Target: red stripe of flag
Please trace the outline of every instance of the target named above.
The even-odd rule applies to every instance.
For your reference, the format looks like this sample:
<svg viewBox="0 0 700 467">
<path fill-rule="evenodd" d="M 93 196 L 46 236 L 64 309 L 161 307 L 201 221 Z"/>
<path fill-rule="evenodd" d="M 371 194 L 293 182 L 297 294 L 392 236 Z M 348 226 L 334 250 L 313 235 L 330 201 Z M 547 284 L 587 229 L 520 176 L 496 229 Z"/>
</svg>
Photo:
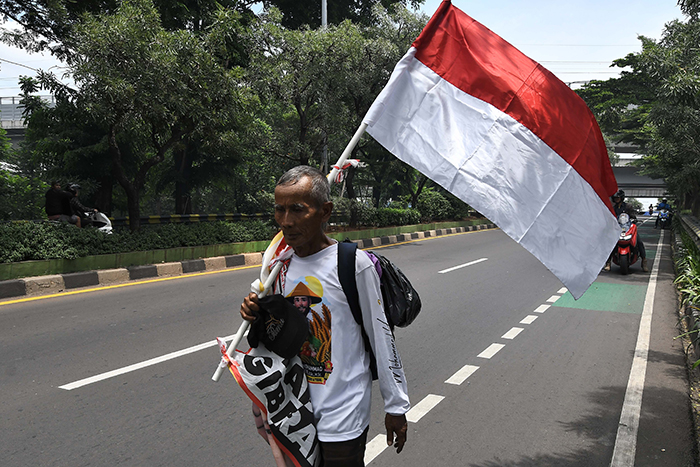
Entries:
<svg viewBox="0 0 700 467">
<path fill-rule="evenodd" d="M 506 113 L 529 129 L 573 167 L 590 185 L 612 212 L 610 197 L 617 189 L 617 183 L 611 168 L 604 140 L 594 117 L 584 102 L 553 74 L 526 56 L 497 35 L 445 0 L 440 6 L 413 45 L 417 49 L 416 58 L 452 85 Z"/>
</svg>

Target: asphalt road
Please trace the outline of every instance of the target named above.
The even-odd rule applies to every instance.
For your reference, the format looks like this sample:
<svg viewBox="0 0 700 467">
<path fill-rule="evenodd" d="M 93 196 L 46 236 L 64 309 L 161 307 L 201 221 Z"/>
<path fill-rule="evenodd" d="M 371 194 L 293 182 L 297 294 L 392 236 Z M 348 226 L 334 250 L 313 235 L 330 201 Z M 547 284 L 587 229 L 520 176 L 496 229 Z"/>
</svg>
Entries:
<svg viewBox="0 0 700 467">
<path fill-rule="evenodd" d="M 389 246 L 380 251 L 403 269 L 420 293 L 424 309 L 415 324 L 396 332 L 414 406 L 407 447 L 401 455 L 377 448 L 377 441 L 370 442 L 371 466 L 503 466 L 607 466 L 611 461 L 634 353 L 649 275 L 634 265 L 632 274 L 603 273 L 584 299 L 574 302 L 556 278 L 532 256 L 500 231 L 479 231 Z M 187 466 L 228 465 L 252 467 L 273 465 L 268 449 L 253 428 L 249 401 L 228 373 L 216 384 L 210 379 L 220 357 L 212 339 L 236 333 L 240 320 L 236 313 L 241 299 L 258 273 L 257 267 L 173 278 L 0 306 L 0 388 L 3 401 L 0 412 L 0 466 Z M 650 365 L 649 376 L 678 379 L 677 388 L 659 388 L 647 398 L 658 406 L 643 406 L 637 465 L 688 465 L 690 422 L 672 423 L 661 432 L 646 420 L 674 410 L 683 418 L 682 375 L 677 372 L 679 349 L 666 337 L 651 337 L 670 349 L 653 355 L 660 366 Z M 382 432 L 382 404 L 375 390 L 369 440 Z M 657 252 L 658 232 L 645 225 L 641 229 L 651 261 Z M 665 263 L 658 280 L 668 282 L 672 276 Z M 657 302 L 673 300 L 671 295 L 660 293 Z"/>
</svg>

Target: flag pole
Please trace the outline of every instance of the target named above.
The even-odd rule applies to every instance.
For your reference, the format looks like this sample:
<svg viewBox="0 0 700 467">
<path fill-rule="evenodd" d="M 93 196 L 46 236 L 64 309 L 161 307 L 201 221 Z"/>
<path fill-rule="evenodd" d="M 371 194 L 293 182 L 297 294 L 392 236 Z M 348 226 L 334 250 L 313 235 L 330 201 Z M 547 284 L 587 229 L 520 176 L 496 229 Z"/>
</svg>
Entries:
<svg viewBox="0 0 700 467">
<path fill-rule="evenodd" d="M 335 181 L 338 173 L 359 141 L 368 126 L 364 121 L 358 128 L 350 141 L 327 177 L 328 181 L 332 185 Z M 260 299 L 270 291 L 272 285 L 276 279 L 282 266 L 282 262 L 278 261 L 275 265 L 259 291 L 255 291 Z M 251 324 L 246 320 L 244 320 L 230 344 L 226 348 L 226 353 L 229 358 L 233 356 L 234 351 L 242 339 Z M 227 360 L 223 357 L 212 378 L 215 383 L 219 380 L 223 371 L 228 365 Z M 267 249 L 264 256 L 268 255 Z M 272 242 L 268 248 L 272 248 Z"/>
<path fill-rule="evenodd" d="M 258 293 L 258 298 L 263 298 L 271 289 L 272 285 L 276 279 L 283 264 L 281 261 L 276 263 L 264 284 L 261 284 L 261 289 Z M 242 339 L 245 333 L 250 326 L 250 322 L 246 320 L 243 320 L 238 331 L 231 342 L 226 349 L 226 353 L 229 358 L 233 356 L 234 351 Z M 222 359 L 213 376 L 212 375 L 212 380 L 216 382 L 219 380 L 223 371 L 228 365 L 226 359 L 222 357 Z"/>
<path fill-rule="evenodd" d="M 327 177 L 330 184 L 334 183 L 337 175 L 343 165 L 350 155 L 368 126 L 364 121 L 358 128 L 355 133 L 331 171 Z"/>
</svg>

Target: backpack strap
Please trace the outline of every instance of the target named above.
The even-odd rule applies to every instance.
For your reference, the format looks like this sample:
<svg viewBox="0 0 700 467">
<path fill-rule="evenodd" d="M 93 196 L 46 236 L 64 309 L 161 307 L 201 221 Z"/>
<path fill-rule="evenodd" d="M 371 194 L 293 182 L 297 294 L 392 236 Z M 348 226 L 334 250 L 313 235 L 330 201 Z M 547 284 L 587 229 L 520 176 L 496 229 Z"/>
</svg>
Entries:
<svg viewBox="0 0 700 467">
<path fill-rule="evenodd" d="M 362 314 L 359 302 L 359 297 L 355 275 L 355 269 L 357 245 L 347 240 L 343 242 L 338 242 L 338 272 L 339 280 L 344 292 L 355 321 L 360 325 L 362 335 L 366 350 L 370 353 L 370 368 L 373 379 L 377 380 L 377 375 L 376 360 L 368 337 L 364 328 Z"/>
</svg>

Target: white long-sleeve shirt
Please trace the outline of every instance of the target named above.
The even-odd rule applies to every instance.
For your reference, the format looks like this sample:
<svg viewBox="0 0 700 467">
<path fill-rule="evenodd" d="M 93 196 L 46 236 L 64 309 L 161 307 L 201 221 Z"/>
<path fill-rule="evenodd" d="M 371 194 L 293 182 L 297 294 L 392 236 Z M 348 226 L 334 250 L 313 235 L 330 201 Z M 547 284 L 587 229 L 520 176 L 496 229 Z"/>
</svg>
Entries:
<svg viewBox="0 0 700 467">
<path fill-rule="evenodd" d="M 302 349 L 301 355 L 308 381 L 319 440 L 333 442 L 358 438 L 369 424 L 372 380 L 369 368 L 369 355 L 366 350 L 359 325 L 355 321 L 338 278 L 337 243 L 305 258 L 293 255 L 284 278 L 283 295 L 292 301 L 295 295 L 309 297 L 304 301 L 312 306 L 307 311 L 312 335 Z M 372 262 L 365 253 L 357 251 L 355 273 L 364 326 L 376 358 L 380 389 L 385 405 L 385 412 L 395 415 L 405 414 L 410 407 L 404 370 L 391 332 L 385 321 L 378 275 Z"/>
</svg>

